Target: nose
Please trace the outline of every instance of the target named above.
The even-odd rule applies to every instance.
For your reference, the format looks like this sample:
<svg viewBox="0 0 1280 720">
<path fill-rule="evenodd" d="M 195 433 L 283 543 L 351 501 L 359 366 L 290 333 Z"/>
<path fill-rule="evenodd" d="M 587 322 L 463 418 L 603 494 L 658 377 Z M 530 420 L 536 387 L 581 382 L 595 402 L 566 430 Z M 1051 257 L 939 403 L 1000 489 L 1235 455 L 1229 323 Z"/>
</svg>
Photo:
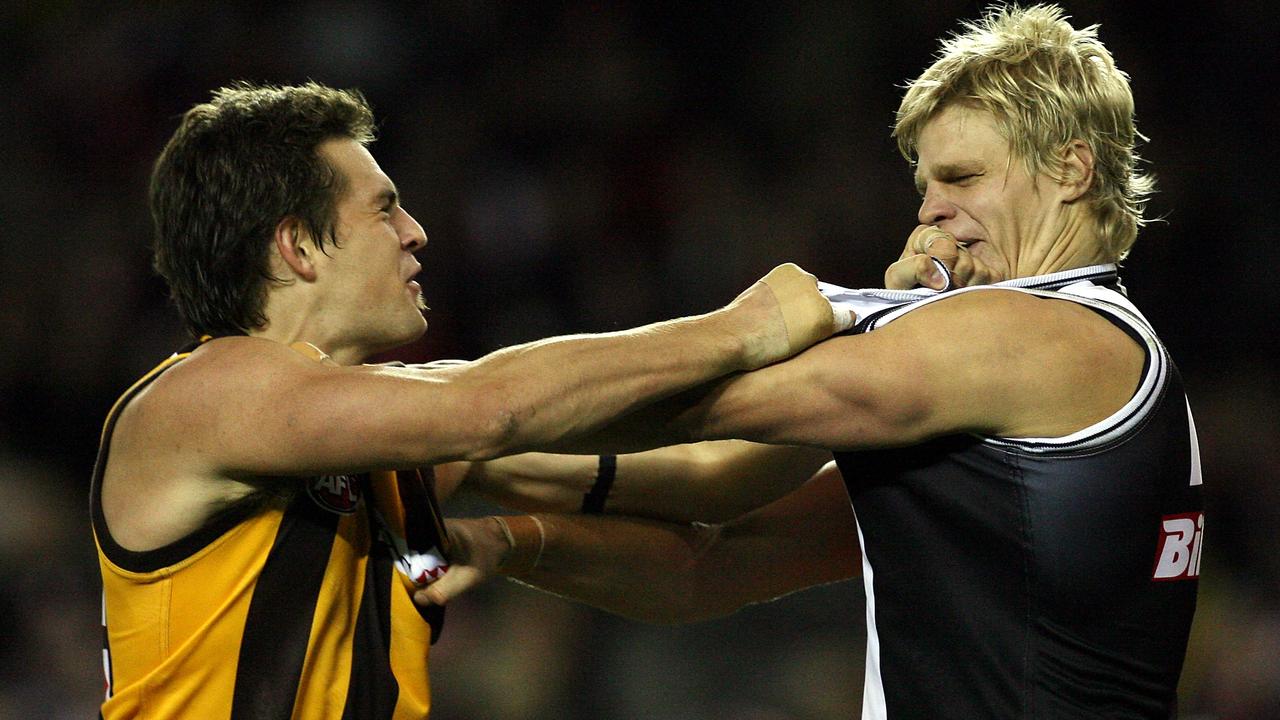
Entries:
<svg viewBox="0 0 1280 720">
<path fill-rule="evenodd" d="M 409 253 L 413 253 L 424 248 L 427 243 L 428 239 L 422 226 L 403 208 L 398 208 L 402 216 L 398 229 L 402 248 Z"/>
<path fill-rule="evenodd" d="M 925 225 L 936 225 L 945 220 L 951 219 L 956 216 L 956 207 L 947 200 L 936 186 L 931 184 L 927 189 L 918 212 L 918 221 Z"/>
</svg>

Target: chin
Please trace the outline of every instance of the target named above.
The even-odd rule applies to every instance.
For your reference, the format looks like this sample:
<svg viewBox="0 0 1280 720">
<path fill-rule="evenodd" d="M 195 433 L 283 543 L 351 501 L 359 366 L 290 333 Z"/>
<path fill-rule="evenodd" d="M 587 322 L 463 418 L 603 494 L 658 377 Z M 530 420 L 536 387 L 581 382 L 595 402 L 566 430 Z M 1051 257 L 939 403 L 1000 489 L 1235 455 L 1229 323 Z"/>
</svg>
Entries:
<svg viewBox="0 0 1280 720">
<path fill-rule="evenodd" d="M 428 325 L 426 319 L 419 316 L 419 321 L 413 325 L 405 327 L 403 332 L 398 334 L 396 347 L 403 345 L 419 340 L 425 335 Z"/>
</svg>

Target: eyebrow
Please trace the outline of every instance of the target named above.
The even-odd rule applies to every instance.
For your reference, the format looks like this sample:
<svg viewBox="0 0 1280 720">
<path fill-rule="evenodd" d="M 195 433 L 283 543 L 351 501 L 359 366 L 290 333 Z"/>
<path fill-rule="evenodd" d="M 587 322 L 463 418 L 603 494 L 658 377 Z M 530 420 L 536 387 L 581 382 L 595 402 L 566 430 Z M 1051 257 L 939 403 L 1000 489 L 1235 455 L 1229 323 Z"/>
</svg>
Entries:
<svg viewBox="0 0 1280 720">
<path fill-rule="evenodd" d="M 398 192 L 394 186 L 382 188 L 373 198 L 378 207 L 391 206 L 398 204 L 399 200 L 399 196 Z"/>
<path fill-rule="evenodd" d="M 941 178 L 954 177 L 972 173 L 981 169 L 981 163 L 973 161 L 963 161 L 951 163 L 944 163 L 933 166 L 933 176 Z M 925 187 L 925 181 L 918 165 L 914 176 L 915 188 L 923 194 Z"/>
</svg>

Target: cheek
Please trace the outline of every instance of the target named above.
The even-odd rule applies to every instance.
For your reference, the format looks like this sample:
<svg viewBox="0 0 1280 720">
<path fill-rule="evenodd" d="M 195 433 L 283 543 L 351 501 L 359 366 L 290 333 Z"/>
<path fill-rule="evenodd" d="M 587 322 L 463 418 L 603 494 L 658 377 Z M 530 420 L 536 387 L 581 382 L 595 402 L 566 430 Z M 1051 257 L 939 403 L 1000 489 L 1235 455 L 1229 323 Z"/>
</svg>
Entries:
<svg viewBox="0 0 1280 720">
<path fill-rule="evenodd" d="M 385 276 L 370 272 L 366 270 L 357 277 L 353 277 L 351 282 L 346 287 L 346 302 L 352 307 L 362 311 L 367 311 L 382 305 L 385 305 L 390 294 L 389 284 Z"/>
<path fill-rule="evenodd" d="M 968 207 L 971 217 L 981 225 L 986 233 L 989 240 L 998 240 L 1003 236 L 1016 231 L 1017 227 L 1017 218 L 1011 207 L 1015 200 L 1010 195 L 1002 193 L 992 193 L 975 197 Z"/>
<path fill-rule="evenodd" d="M 997 247 L 993 242 L 980 242 L 969 247 L 968 251 L 976 263 L 990 267 L 994 267 L 1003 262 Z"/>
</svg>

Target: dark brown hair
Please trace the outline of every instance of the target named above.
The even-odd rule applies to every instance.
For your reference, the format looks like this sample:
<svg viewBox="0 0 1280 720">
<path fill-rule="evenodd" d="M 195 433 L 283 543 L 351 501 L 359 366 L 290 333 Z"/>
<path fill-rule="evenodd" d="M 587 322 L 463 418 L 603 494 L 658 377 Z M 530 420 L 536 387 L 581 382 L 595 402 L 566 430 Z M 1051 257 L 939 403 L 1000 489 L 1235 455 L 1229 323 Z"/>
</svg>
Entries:
<svg viewBox="0 0 1280 720">
<path fill-rule="evenodd" d="M 347 137 L 366 145 L 373 141 L 373 112 L 360 91 L 332 89 L 315 83 L 284 87 L 255 85 L 241 82 L 215 91 L 211 101 L 189 109 L 155 164 L 150 183 L 150 204 L 155 229 L 154 266 L 167 282 L 173 299 L 189 330 L 196 336 L 238 334 L 263 326 L 267 283 L 279 280 L 270 273 L 270 240 L 278 223 L 287 216 L 297 217 L 320 248 L 334 239 L 334 207 L 345 180 L 316 152 L 325 140 Z"/>
</svg>

